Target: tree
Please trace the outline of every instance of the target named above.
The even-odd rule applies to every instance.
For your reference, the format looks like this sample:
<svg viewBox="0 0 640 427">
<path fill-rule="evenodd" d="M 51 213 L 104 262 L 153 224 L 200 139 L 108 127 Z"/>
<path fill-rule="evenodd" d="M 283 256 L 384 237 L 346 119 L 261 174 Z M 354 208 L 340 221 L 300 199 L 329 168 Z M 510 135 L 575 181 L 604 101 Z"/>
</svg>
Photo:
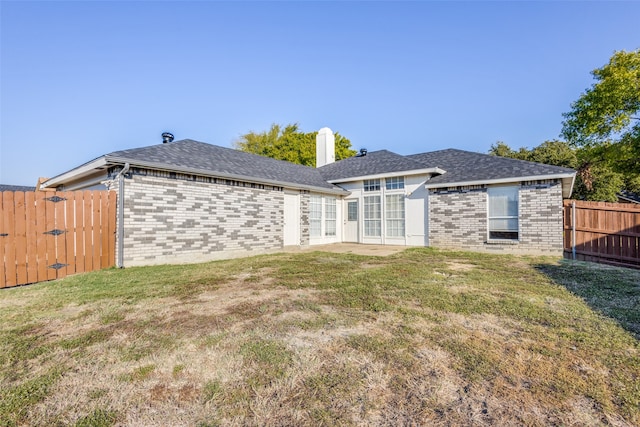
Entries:
<svg viewBox="0 0 640 427">
<path fill-rule="evenodd" d="M 531 150 L 527 160 L 552 165 L 575 169 L 578 165 L 578 159 L 576 151 L 566 142 L 557 140 L 553 140 L 551 141 L 546 141 Z"/>
<path fill-rule="evenodd" d="M 582 147 L 589 156 L 579 168 L 579 174 L 596 176 L 603 167 L 620 175 L 622 182 L 619 189 L 625 189 L 640 193 L 640 49 L 631 52 L 619 51 L 614 53 L 608 64 L 592 72 L 596 82 L 571 105 L 572 110 L 564 115 L 562 134 L 574 147 Z"/>
<path fill-rule="evenodd" d="M 640 49 L 630 52 L 620 51 L 614 53 L 608 64 L 591 72 L 597 81 L 578 100 L 571 104 L 572 111 L 563 114 L 564 118 L 562 133 L 569 142 L 578 146 L 591 146 L 614 140 L 619 136 L 619 142 L 635 134 L 636 138 L 640 129 L 640 124 L 638 114 L 640 107 Z"/>
<path fill-rule="evenodd" d="M 269 130 L 262 133 L 250 132 L 241 136 L 234 144 L 237 149 L 247 152 L 303 165 L 315 167 L 316 148 L 315 148 L 317 132 L 304 133 L 299 130 L 298 124 L 290 124 L 283 126 L 273 123 Z M 350 140 L 335 132 L 336 161 L 356 155 L 356 151 L 351 148 Z"/>
<path fill-rule="evenodd" d="M 520 148 L 517 152 L 511 149 L 512 148 L 502 141 L 497 141 L 496 143 L 491 145 L 489 152 L 490 155 L 512 158 L 522 160 L 526 160 L 531 161 L 530 158 L 531 152 L 524 147 Z"/>
<path fill-rule="evenodd" d="M 555 140 L 542 142 L 542 144 L 530 150 L 525 147 L 520 148 L 518 151 L 514 151 L 509 145 L 501 141 L 496 142 L 496 144 L 492 144 L 489 153 L 491 155 L 535 162 L 570 168 L 575 168 L 578 162 L 576 151 L 566 142 Z"/>
<path fill-rule="evenodd" d="M 584 148 L 576 149 L 564 141 L 553 140 L 544 142 L 531 150 L 525 148 L 515 151 L 504 142 L 498 142 L 491 146 L 489 154 L 570 168 L 578 170 L 577 178 L 575 183 L 572 197 L 581 200 L 606 201 L 616 201 L 618 192 L 623 185 L 623 175 L 614 171 L 605 163 L 594 164 L 593 159 L 598 157 L 592 149 Z"/>
</svg>

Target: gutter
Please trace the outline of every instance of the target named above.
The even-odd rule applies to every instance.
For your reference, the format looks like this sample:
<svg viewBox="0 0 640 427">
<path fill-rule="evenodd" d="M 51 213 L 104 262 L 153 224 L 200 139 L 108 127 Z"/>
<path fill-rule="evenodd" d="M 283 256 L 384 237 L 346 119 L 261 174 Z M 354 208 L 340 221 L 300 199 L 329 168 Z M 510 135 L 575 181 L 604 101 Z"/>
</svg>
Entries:
<svg viewBox="0 0 640 427">
<path fill-rule="evenodd" d="M 118 179 L 118 216 L 117 239 L 118 251 L 117 268 L 124 268 L 124 193 L 125 189 L 124 182 L 124 175 L 130 170 L 130 163 L 125 163 L 124 167 L 118 174 L 115 179 Z"/>
<path fill-rule="evenodd" d="M 294 183 L 265 178 L 258 178 L 237 174 L 221 172 L 213 172 L 196 168 L 187 167 L 165 164 L 126 159 L 121 157 L 115 157 L 107 156 L 106 160 L 108 164 L 123 164 L 131 162 L 134 167 L 139 167 L 144 168 L 204 176 L 242 181 L 259 184 L 263 184 L 294 189 L 307 190 L 324 194 L 347 195 L 351 193 L 341 188 L 335 188 L 319 187 L 312 185 Z"/>
<path fill-rule="evenodd" d="M 377 179 L 389 177 L 408 176 L 427 174 L 437 174 L 441 175 L 446 173 L 446 171 L 440 168 L 437 167 L 433 168 L 429 168 L 392 172 L 380 173 L 368 175 L 362 175 L 350 177 L 345 178 L 333 179 L 326 181 L 332 184 L 336 184 L 343 183 L 359 181 L 371 179 Z"/>
</svg>

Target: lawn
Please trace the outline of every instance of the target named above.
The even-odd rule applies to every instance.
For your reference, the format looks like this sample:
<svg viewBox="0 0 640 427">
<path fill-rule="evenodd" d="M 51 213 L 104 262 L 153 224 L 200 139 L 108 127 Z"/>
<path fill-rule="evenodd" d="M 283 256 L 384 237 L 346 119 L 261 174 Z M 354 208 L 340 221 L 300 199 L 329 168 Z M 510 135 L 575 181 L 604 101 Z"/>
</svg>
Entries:
<svg viewBox="0 0 640 427">
<path fill-rule="evenodd" d="M 114 425 L 595 425 L 632 426 L 640 423 L 640 271 L 538 257 L 517 257 L 413 248 L 387 258 L 318 252 L 287 253 L 193 265 L 114 269 L 68 277 L 62 280 L 0 291 L 0 426 L 37 425 L 109 426 Z"/>
</svg>

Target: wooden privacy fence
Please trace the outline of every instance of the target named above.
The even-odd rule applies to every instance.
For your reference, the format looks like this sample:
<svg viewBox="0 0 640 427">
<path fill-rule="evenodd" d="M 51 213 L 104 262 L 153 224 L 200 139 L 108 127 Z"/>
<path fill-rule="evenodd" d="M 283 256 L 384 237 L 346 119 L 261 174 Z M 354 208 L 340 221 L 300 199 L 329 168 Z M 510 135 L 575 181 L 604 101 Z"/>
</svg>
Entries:
<svg viewBox="0 0 640 427">
<path fill-rule="evenodd" d="M 587 261 L 599 262 L 640 268 L 640 205 L 617 203 L 593 202 L 564 200 L 564 249 L 565 257 Z"/>
<path fill-rule="evenodd" d="M 61 278 L 71 274 L 96 270 L 115 265 L 116 192 L 107 191 L 77 191 L 73 192 L 0 192 L 0 288 L 8 287 Z"/>
</svg>

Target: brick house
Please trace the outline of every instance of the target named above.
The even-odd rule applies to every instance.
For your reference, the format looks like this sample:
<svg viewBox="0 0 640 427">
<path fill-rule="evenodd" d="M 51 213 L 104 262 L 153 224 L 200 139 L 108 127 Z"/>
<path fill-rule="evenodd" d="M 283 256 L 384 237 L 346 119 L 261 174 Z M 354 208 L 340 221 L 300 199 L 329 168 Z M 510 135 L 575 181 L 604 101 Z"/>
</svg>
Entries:
<svg viewBox="0 0 640 427">
<path fill-rule="evenodd" d="M 576 171 L 564 168 L 452 149 L 405 156 L 384 150 L 368 153 L 363 150 L 356 157 L 334 162 L 334 134 L 327 128 L 322 128 L 317 137 L 317 168 L 307 167 L 187 139 L 107 154 L 46 181 L 41 187 L 69 190 L 105 187 L 119 192 L 118 243 L 118 265 L 123 266 L 212 260 L 276 250 L 284 247 L 346 242 L 415 246 L 427 246 L 520 253 L 562 254 L 562 199 L 570 196 Z"/>
</svg>

